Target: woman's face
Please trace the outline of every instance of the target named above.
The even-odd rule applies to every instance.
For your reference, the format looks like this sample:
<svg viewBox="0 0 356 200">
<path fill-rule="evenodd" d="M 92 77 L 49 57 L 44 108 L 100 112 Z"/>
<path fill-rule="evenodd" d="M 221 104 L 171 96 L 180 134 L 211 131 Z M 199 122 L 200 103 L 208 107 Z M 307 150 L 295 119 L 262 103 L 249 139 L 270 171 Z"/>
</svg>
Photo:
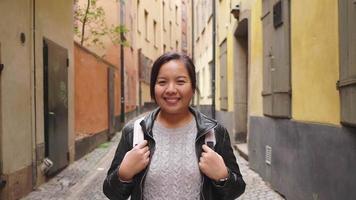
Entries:
<svg viewBox="0 0 356 200">
<path fill-rule="evenodd" d="M 184 63 L 178 60 L 172 60 L 161 66 L 158 74 L 155 86 L 155 98 L 157 103 L 160 107 L 162 112 L 165 112 L 171 114 L 178 114 L 182 113 L 187 112 L 191 100 L 194 93 L 189 75 Z"/>
</svg>

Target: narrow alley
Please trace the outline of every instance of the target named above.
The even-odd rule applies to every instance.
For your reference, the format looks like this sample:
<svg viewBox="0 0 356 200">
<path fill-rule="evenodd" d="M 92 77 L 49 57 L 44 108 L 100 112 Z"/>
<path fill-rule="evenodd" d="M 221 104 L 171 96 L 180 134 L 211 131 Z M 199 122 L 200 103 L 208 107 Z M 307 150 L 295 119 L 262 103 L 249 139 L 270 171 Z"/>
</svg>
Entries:
<svg viewBox="0 0 356 200">
<path fill-rule="evenodd" d="M 51 200 L 103 200 L 107 199 L 102 191 L 102 184 L 113 157 L 120 138 L 120 132 L 111 140 L 113 141 L 101 145 L 93 151 L 71 165 L 49 181 L 22 199 L 23 200 L 44 200 L 42 199 Z M 260 176 L 249 168 L 248 162 L 238 155 L 239 154 L 235 151 L 240 169 L 247 184 L 245 193 L 237 199 L 243 199 L 248 200 L 257 199 L 278 200 L 283 198 L 275 192 L 262 180 Z"/>
</svg>

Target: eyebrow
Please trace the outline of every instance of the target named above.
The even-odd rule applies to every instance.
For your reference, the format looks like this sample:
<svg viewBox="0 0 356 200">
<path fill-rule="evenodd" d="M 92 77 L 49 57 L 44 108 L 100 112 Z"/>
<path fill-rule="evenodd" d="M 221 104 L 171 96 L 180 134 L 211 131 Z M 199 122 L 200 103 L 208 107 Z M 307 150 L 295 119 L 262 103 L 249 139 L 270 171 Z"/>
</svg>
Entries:
<svg viewBox="0 0 356 200">
<path fill-rule="evenodd" d="M 189 78 L 186 76 L 180 76 L 176 77 L 176 79 L 183 78 Z M 159 79 L 168 79 L 165 77 L 157 77 L 157 81 Z"/>
</svg>

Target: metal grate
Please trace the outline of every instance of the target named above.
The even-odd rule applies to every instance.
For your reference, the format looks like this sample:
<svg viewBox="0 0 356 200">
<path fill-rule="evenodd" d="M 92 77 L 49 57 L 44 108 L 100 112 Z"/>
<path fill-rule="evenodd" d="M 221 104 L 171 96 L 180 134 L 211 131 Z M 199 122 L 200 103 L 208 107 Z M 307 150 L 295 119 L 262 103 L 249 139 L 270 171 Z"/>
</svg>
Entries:
<svg viewBox="0 0 356 200">
<path fill-rule="evenodd" d="M 271 165 L 272 153 L 272 147 L 267 145 L 266 144 L 265 151 L 265 162 L 270 165 Z"/>
</svg>

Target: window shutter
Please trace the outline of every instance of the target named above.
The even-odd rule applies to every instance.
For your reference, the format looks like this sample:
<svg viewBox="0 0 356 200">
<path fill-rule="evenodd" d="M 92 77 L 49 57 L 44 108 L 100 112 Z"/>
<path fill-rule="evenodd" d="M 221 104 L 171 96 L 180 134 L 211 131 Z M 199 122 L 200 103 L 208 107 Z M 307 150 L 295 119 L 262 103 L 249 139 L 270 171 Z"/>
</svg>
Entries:
<svg viewBox="0 0 356 200">
<path fill-rule="evenodd" d="M 264 54 L 263 62 L 264 70 L 263 93 L 262 91 L 263 98 L 264 114 L 273 117 L 290 118 L 291 102 L 290 69 L 290 32 L 289 0 L 263 0 L 263 13 L 262 17 L 263 25 L 263 56 Z"/>
<path fill-rule="evenodd" d="M 224 110 L 228 110 L 228 105 L 227 86 L 227 71 L 227 42 L 226 40 L 221 44 L 220 49 L 220 91 L 221 109 Z"/>
<path fill-rule="evenodd" d="M 262 93 L 263 99 L 263 113 L 266 115 L 272 115 L 272 94 L 271 73 L 271 68 L 272 62 L 271 64 L 272 58 L 271 60 L 272 50 L 272 23 L 271 4 L 272 0 L 263 0 L 262 7 L 262 17 L 261 17 L 263 28 L 263 89 Z"/>
<path fill-rule="evenodd" d="M 339 1 L 339 22 L 340 44 L 340 76 L 337 85 L 340 94 L 341 112 L 341 123 L 347 125 L 356 126 L 356 19 L 356 0 L 345 0 L 343 1 Z"/>
</svg>

